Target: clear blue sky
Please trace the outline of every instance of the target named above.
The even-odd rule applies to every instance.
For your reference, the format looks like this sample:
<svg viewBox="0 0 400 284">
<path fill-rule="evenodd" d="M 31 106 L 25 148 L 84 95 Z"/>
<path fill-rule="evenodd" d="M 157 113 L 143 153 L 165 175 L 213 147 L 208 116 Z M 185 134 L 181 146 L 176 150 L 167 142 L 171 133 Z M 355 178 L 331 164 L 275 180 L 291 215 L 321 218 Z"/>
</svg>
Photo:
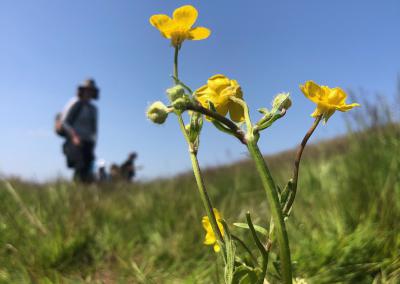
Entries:
<svg viewBox="0 0 400 284">
<path fill-rule="evenodd" d="M 102 90 L 98 105 L 100 113 L 99 141 L 96 156 L 110 162 L 122 162 L 128 152 L 134 150 L 139 153 L 138 163 L 144 167 L 138 176 L 146 178 L 177 173 L 190 167 L 185 145 L 175 118 L 171 117 L 165 125 L 155 126 L 145 119 L 145 110 L 150 102 L 165 98 L 164 90 L 171 85 L 171 78 L 173 49 L 148 22 L 150 15 L 158 13 L 172 13 L 175 7 L 191 3 L 199 9 L 198 25 L 209 27 L 212 31 L 211 37 L 204 41 L 185 43 L 181 53 L 181 79 L 194 88 L 203 84 L 210 75 L 222 73 L 240 81 L 254 118 L 258 107 L 267 106 L 277 92 L 286 91 L 291 93 L 294 103 L 287 116 L 262 137 L 260 144 L 265 153 L 271 153 L 292 147 L 297 144 L 312 121 L 309 115 L 315 106 L 303 97 L 298 88 L 299 84 L 310 79 L 322 84 L 356 90 L 360 88 L 392 96 L 395 90 L 395 81 L 400 68 L 400 1 L 337 0 L 333 1 L 310 0 L 298 1 L 234 1 L 96 0 L 71 0 L 65 1 L 43 0 L 2 0 L 0 7 L 0 172 L 42 180 L 62 174 L 68 176 L 60 150 L 62 140 L 52 133 L 54 116 L 75 93 L 77 85 L 89 76 L 94 77 Z M 212 127 L 206 126 L 203 132 L 201 149 L 199 154 L 202 165 L 215 165 L 246 157 L 246 151 L 237 141 L 217 131 Z M 327 126 L 319 128 L 314 140 L 333 136 L 345 131 L 342 112 L 333 116 Z"/>
</svg>

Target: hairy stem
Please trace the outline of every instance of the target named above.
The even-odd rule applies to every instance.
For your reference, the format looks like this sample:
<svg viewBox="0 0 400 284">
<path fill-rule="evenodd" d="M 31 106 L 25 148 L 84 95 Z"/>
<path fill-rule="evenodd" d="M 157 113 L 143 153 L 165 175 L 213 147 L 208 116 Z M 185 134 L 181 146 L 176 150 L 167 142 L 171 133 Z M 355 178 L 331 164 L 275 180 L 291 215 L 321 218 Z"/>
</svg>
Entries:
<svg viewBox="0 0 400 284">
<path fill-rule="evenodd" d="M 255 162 L 257 170 L 261 178 L 261 180 L 267 196 L 267 200 L 271 213 L 274 224 L 276 228 L 276 235 L 278 243 L 281 266 L 281 270 L 283 283 L 288 284 L 292 284 L 292 272 L 290 252 L 288 237 L 281 207 L 275 183 L 254 138 L 250 137 L 247 146 L 251 156 Z"/>
<path fill-rule="evenodd" d="M 197 158 L 197 154 L 187 134 L 182 116 L 180 113 L 177 113 L 179 126 L 189 146 L 189 151 L 192 164 L 193 171 L 202 202 L 206 210 L 207 215 L 210 221 L 212 229 L 218 240 L 222 245 L 224 242 L 223 237 L 221 232 L 218 226 L 216 218 L 214 213 L 212 204 L 207 192 L 201 172 Z M 178 63 L 179 47 L 175 47 L 174 58 L 174 72 L 173 77 L 176 85 L 179 83 L 178 70 Z"/>
<path fill-rule="evenodd" d="M 192 164 L 193 171 L 196 181 L 201 199 L 206 210 L 207 215 L 209 219 L 213 230 L 218 240 L 222 243 L 224 242 L 222 234 L 218 226 L 211 201 L 207 192 L 201 172 L 197 158 L 196 154 L 192 152 L 190 152 L 190 156 Z"/>
</svg>

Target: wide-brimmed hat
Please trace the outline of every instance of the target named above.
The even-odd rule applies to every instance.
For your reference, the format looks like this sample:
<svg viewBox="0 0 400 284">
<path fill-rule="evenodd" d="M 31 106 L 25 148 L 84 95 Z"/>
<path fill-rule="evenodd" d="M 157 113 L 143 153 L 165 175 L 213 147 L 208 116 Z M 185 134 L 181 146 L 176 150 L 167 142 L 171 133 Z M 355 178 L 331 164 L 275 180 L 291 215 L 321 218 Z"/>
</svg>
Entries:
<svg viewBox="0 0 400 284">
<path fill-rule="evenodd" d="M 79 95 L 83 93 L 83 91 L 88 90 L 89 90 L 93 93 L 92 94 L 93 99 L 98 99 L 99 94 L 99 90 L 95 83 L 94 79 L 87 79 L 79 86 L 78 87 L 78 93 Z"/>
</svg>

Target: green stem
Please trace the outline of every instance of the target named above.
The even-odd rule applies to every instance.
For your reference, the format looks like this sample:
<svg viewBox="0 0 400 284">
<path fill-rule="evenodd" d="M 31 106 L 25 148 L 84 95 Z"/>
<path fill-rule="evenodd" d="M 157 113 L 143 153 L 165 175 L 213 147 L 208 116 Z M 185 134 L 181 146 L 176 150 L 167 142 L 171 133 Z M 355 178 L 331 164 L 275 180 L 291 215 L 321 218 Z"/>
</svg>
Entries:
<svg viewBox="0 0 400 284">
<path fill-rule="evenodd" d="M 255 256 L 253 254 L 249 248 L 245 243 L 245 242 L 235 235 L 231 234 L 232 239 L 236 241 L 244 248 L 251 258 L 254 264 L 257 264 L 257 260 Z"/>
<path fill-rule="evenodd" d="M 243 106 L 247 130 L 246 138 L 247 142 L 247 147 L 252 158 L 255 162 L 257 170 L 261 178 L 262 183 L 267 196 L 267 201 L 271 212 L 272 218 L 277 230 L 277 238 L 280 252 L 281 270 L 283 278 L 283 283 L 288 284 L 292 284 L 292 272 L 290 252 L 288 237 L 285 225 L 281 206 L 276 186 L 268 167 L 257 145 L 257 141 L 259 136 L 258 132 L 254 130 L 250 117 L 247 105 L 243 100 L 235 98 L 230 99 L 238 103 Z"/>
<path fill-rule="evenodd" d="M 233 97 L 228 98 L 232 101 L 237 103 L 241 105 L 243 109 L 244 113 L 246 126 L 248 133 L 252 132 L 253 127 L 251 121 L 249 113 L 249 110 L 247 105 L 245 101 L 241 99 L 234 97 Z"/>
<path fill-rule="evenodd" d="M 294 200 L 297 192 L 297 188 L 299 172 L 300 164 L 303 152 L 309 139 L 312 135 L 320 122 L 322 118 L 322 115 L 321 115 L 317 117 L 316 118 L 313 124 L 307 132 L 299 146 L 298 150 L 296 154 L 293 173 L 291 190 L 290 190 L 288 199 L 286 203 L 285 204 L 283 211 L 285 215 L 289 214 L 293 205 Z"/>
<path fill-rule="evenodd" d="M 315 120 L 313 124 L 307 132 L 302 141 L 296 154 L 294 166 L 294 171 L 292 179 L 292 183 L 289 189 L 290 190 L 288 199 L 285 204 L 283 208 L 283 212 L 284 216 L 288 216 L 291 210 L 296 195 L 299 171 L 300 164 L 302 155 L 306 145 L 309 139 L 315 130 L 322 118 L 322 116 L 318 116 Z M 274 235 L 274 223 L 272 217 L 270 221 L 269 235 L 267 241 L 266 245 L 267 249 L 269 251 L 273 241 Z"/>
<path fill-rule="evenodd" d="M 246 217 L 248 225 L 252 235 L 253 239 L 261 253 L 262 257 L 262 276 L 257 283 L 264 283 L 264 280 L 266 276 L 266 274 L 268 263 L 268 257 L 269 253 L 259 239 L 257 235 L 256 231 L 252 222 L 251 217 L 249 212 L 247 212 Z"/>
<path fill-rule="evenodd" d="M 263 119 L 260 120 L 254 127 L 254 131 L 257 133 L 269 127 L 277 120 L 283 117 L 286 113 L 286 109 L 284 109 L 278 113 L 276 113 L 268 119 L 267 118 Z"/>
<path fill-rule="evenodd" d="M 178 70 L 178 59 L 179 51 L 179 47 L 175 47 L 174 54 L 174 64 L 173 77 L 176 85 L 177 84 L 179 83 Z"/>
<path fill-rule="evenodd" d="M 274 237 L 274 222 L 272 216 L 270 219 L 269 227 L 269 231 L 268 236 L 266 240 L 265 247 L 268 253 L 272 250 L 271 249 Z M 266 266 L 268 266 L 268 260 L 267 258 Z"/>
<path fill-rule="evenodd" d="M 176 81 L 178 81 L 175 83 L 180 85 L 188 91 L 190 95 L 193 95 L 193 91 L 185 84 L 173 75 L 172 78 Z"/>
<path fill-rule="evenodd" d="M 211 224 L 211 226 L 219 242 L 222 244 L 224 243 L 222 234 L 218 226 L 211 201 L 205 187 L 204 183 L 197 158 L 196 154 L 191 151 L 190 152 L 190 156 L 192 164 L 193 171 L 196 181 L 201 199 L 206 210 L 206 212 Z"/>
<path fill-rule="evenodd" d="M 292 283 L 292 272 L 291 261 L 288 237 L 285 225 L 282 211 L 275 183 L 254 138 L 252 135 L 248 139 L 247 147 L 256 165 L 257 170 L 260 176 L 264 188 L 266 192 L 268 204 L 270 209 L 273 221 L 276 228 L 276 235 L 279 247 L 280 254 L 281 270 L 283 279 L 283 283 L 290 284 Z"/>
<path fill-rule="evenodd" d="M 202 202 L 206 210 L 207 215 L 210 221 L 213 231 L 221 245 L 225 244 L 223 238 L 221 231 L 219 229 L 216 218 L 214 213 L 212 204 L 207 192 L 202 176 L 197 158 L 197 154 L 188 136 L 181 113 L 177 113 L 179 126 L 189 146 L 189 151 L 192 164 L 193 171 Z M 178 70 L 178 63 L 179 47 L 175 47 L 174 58 L 174 71 L 173 77 L 176 85 L 179 83 Z"/>
<path fill-rule="evenodd" d="M 218 113 L 205 108 L 198 104 L 190 104 L 187 106 L 187 110 L 198 112 L 202 114 L 210 117 L 220 122 L 231 130 L 232 134 L 236 137 L 242 142 L 240 143 L 246 144 L 245 134 L 243 132 L 236 124 L 227 118 L 219 114 Z"/>
</svg>

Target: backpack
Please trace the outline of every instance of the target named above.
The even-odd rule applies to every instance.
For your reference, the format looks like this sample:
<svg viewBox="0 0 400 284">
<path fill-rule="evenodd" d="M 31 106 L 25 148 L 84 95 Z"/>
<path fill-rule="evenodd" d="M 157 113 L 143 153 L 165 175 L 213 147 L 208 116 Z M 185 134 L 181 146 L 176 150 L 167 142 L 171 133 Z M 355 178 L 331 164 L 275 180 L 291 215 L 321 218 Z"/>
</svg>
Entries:
<svg viewBox="0 0 400 284">
<path fill-rule="evenodd" d="M 62 115 L 62 113 L 60 112 L 56 114 L 55 119 L 54 126 L 54 130 L 57 135 L 61 137 L 67 137 L 67 132 L 63 126 Z M 84 104 L 78 101 L 78 102 L 74 103 L 77 104 L 76 108 L 74 112 L 70 114 L 71 116 L 70 120 L 70 124 L 73 124 L 79 115 L 82 109 L 83 105 Z M 74 106 L 71 106 L 70 111 L 71 111 Z"/>
</svg>

